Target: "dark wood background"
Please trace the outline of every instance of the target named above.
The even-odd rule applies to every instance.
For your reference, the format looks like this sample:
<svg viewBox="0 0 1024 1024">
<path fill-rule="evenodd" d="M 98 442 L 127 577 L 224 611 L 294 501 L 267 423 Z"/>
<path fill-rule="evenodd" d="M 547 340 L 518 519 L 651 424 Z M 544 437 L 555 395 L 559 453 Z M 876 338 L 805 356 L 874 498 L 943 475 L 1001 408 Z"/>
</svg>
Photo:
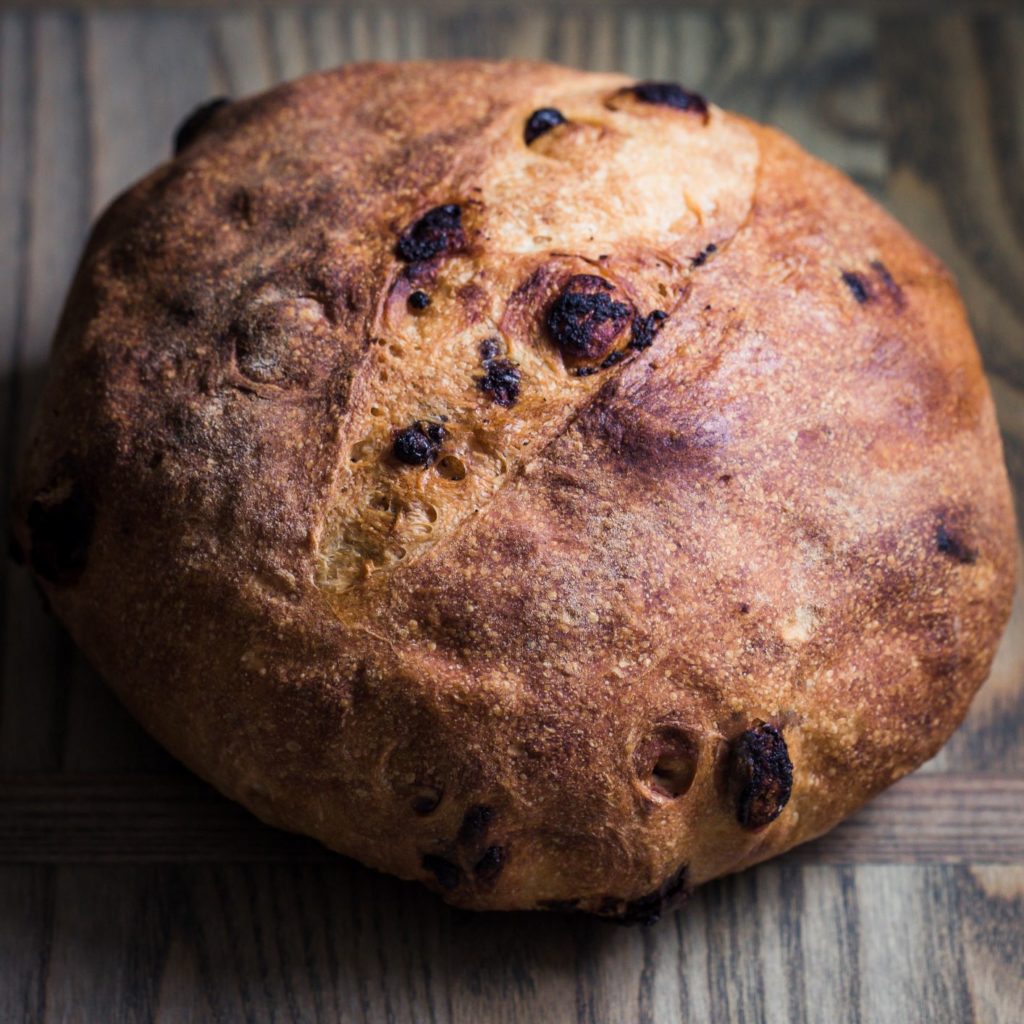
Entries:
<svg viewBox="0 0 1024 1024">
<path fill-rule="evenodd" d="M 418 887 L 392 880 L 260 825 L 185 773 L 131 722 L 43 610 L 24 572 L 4 563 L 0 578 L 0 1022 L 284 1021 L 433 1022 L 632 1022 L 636 1021 L 1013 1022 L 1024 1020 L 1024 615 L 1020 601 L 994 670 L 964 726 L 939 757 L 824 840 L 695 894 L 685 911 L 645 931 L 550 915 L 475 915 L 453 911 Z M 851 174 L 941 254 L 959 278 L 989 371 L 1018 499 L 1024 492 L 1024 12 L 1018 4 L 872 0 L 842 10 L 811 0 L 785 8 L 768 4 L 555 3 L 536 9 L 511 1 L 275 7 L 72 5 L 63 11 L 0 7 L 0 446 L 3 494 L 40 382 L 60 303 L 89 222 L 116 192 L 167 155 L 172 128 L 190 107 L 213 93 L 245 93 L 312 69 L 363 58 L 518 55 L 683 81 L 722 103 L 779 125 Z"/>
</svg>

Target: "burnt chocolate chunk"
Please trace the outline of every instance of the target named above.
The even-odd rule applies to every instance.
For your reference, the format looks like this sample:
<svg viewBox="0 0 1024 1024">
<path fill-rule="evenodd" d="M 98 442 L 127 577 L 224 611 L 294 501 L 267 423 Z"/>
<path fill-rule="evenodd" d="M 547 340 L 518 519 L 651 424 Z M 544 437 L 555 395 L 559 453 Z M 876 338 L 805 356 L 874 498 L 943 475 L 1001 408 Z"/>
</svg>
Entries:
<svg viewBox="0 0 1024 1024">
<path fill-rule="evenodd" d="M 731 793 L 736 803 L 736 816 L 741 826 L 750 830 L 762 828 L 777 818 L 790 798 L 793 780 L 793 766 L 788 754 L 787 745 L 780 729 L 768 723 L 759 722 L 741 734 L 734 742 L 729 761 L 729 781 Z"/>
<path fill-rule="evenodd" d="M 521 373 L 510 361 L 502 359 L 488 361 L 485 366 L 486 371 L 485 376 L 477 379 L 478 387 L 498 405 L 509 408 L 515 404 L 519 397 L 521 382 Z"/>
<path fill-rule="evenodd" d="M 948 527 L 945 522 L 940 522 L 936 530 L 936 547 L 939 552 L 952 558 L 964 565 L 973 564 L 977 558 L 977 552 L 967 545 L 959 535 Z"/>
<path fill-rule="evenodd" d="M 613 299 L 609 293 L 614 291 L 614 286 L 602 277 L 586 274 L 571 276 L 562 292 L 552 304 L 547 317 L 547 325 L 551 335 L 564 354 L 570 358 L 594 361 L 603 359 L 615 345 L 617 339 L 632 319 L 634 311 L 629 303 Z"/>
<path fill-rule="evenodd" d="M 36 574 L 43 579 L 55 585 L 65 585 L 75 582 L 84 570 L 94 526 L 95 511 L 92 503 L 77 485 L 71 484 L 59 488 L 32 501 L 28 509 L 27 522 L 29 533 L 29 562 Z"/>
<path fill-rule="evenodd" d="M 472 845 L 483 839 L 494 816 L 494 811 L 492 807 L 485 805 L 475 805 L 466 810 L 457 838 L 457 842 L 464 845 Z"/>
<path fill-rule="evenodd" d="M 899 284 L 895 281 L 884 262 L 880 260 L 873 260 L 870 264 L 872 269 L 878 277 L 884 288 L 896 305 L 902 307 L 905 303 L 905 297 L 902 289 Z"/>
<path fill-rule="evenodd" d="M 427 421 L 420 421 L 396 434 L 393 443 L 392 450 L 396 459 L 406 465 L 413 466 L 426 466 L 435 461 L 445 437 L 445 430 L 441 424 Z"/>
<path fill-rule="evenodd" d="M 403 261 L 412 263 L 428 260 L 443 253 L 459 251 L 465 246 L 466 241 L 461 222 L 461 207 L 456 204 L 446 204 L 431 209 L 404 231 L 396 245 L 396 255 Z"/>
<path fill-rule="evenodd" d="M 461 882 L 461 870 L 456 864 L 445 858 L 434 854 L 424 854 L 421 861 L 422 867 L 434 875 L 439 885 L 447 891 L 454 890 Z"/>
<path fill-rule="evenodd" d="M 206 128 L 218 110 L 228 105 L 231 101 L 226 97 L 221 96 L 212 99 L 198 106 L 179 126 L 174 134 L 173 149 L 174 155 L 178 155 L 193 142 Z"/>
<path fill-rule="evenodd" d="M 566 123 L 566 118 L 558 109 L 551 107 L 545 107 L 534 111 L 527 120 L 524 130 L 524 140 L 527 145 L 533 142 L 536 138 L 559 125 Z"/>
<path fill-rule="evenodd" d="M 649 348 L 662 324 L 667 317 L 666 313 L 660 310 L 654 310 L 645 317 L 638 317 L 634 318 L 632 329 L 632 336 L 628 347 L 637 350 L 643 350 Z"/>
<path fill-rule="evenodd" d="M 421 311 L 425 309 L 431 304 L 431 300 L 428 294 L 421 290 L 416 290 L 411 293 L 408 300 L 409 305 L 413 310 Z"/>
<path fill-rule="evenodd" d="M 688 111 L 701 115 L 706 119 L 708 115 L 708 106 L 706 100 L 700 95 L 685 89 L 677 83 L 667 82 L 643 81 L 625 90 L 632 93 L 640 102 L 666 106 L 683 111 Z"/>
<path fill-rule="evenodd" d="M 492 845 L 486 849 L 474 866 L 473 873 L 479 882 L 490 883 L 496 879 L 503 869 L 506 857 L 505 849 L 497 845 Z"/>
<path fill-rule="evenodd" d="M 851 292 L 855 300 L 860 304 L 866 303 L 870 297 L 866 283 L 862 276 L 854 272 L 847 271 L 843 271 L 841 276 L 843 281 L 847 286 Z"/>
<path fill-rule="evenodd" d="M 610 916 L 617 923 L 650 925 L 656 923 L 665 912 L 678 906 L 686 895 L 686 881 L 688 866 L 684 864 L 656 889 L 645 895 L 626 903 L 624 907 Z"/>
<path fill-rule="evenodd" d="M 691 260 L 691 266 L 695 268 L 704 265 L 710 255 L 714 254 L 717 250 L 717 245 L 714 243 L 709 243 L 698 255 Z"/>
</svg>

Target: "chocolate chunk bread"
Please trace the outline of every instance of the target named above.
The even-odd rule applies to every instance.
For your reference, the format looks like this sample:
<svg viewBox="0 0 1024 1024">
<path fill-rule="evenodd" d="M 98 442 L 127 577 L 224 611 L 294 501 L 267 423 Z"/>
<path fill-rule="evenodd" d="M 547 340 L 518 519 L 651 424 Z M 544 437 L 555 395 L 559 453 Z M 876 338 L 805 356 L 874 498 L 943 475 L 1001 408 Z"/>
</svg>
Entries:
<svg viewBox="0 0 1024 1024">
<path fill-rule="evenodd" d="M 721 110 L 680 86 L 524 63 L 363 64 L 305 78 L 251 99 L 207 104 L 178 130 L 175 156 L 115 201 L 94 228 L 56 336 L 51 374 L 14 494 L 15 543 L 74 639 L 146 728 L 189 766 L 264 819 L 404 878 L 420 879 L 463 907 L 575 909 L 626 920 L 651 920 L 691 887 L 815 837 L 937 751 L 986 675 L 1010 606 L 1015 564 L 1014 516 L 991 401 L 957 291 L 941 264 L 850 182 L 777 132 Z"/>
</svg>

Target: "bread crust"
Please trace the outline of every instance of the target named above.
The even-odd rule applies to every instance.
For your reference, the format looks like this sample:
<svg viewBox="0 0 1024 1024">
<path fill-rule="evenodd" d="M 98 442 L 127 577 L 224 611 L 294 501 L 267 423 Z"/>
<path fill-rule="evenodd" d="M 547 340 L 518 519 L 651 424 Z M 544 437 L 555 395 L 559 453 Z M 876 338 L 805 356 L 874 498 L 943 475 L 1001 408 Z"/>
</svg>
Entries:
<svg viewBox="0 0 1024 1024">
<path fill-rule="evenodd" d="M 644 921 L 694 885 L 769 857 L 820 834 L 937 750 L 964 716 L 1008 617 L 1015 572 L 1014 517 L 993 408 L 960 299 L 946 269 L 849 181 L 778 133 L 711 106 L 644 99 L 628 79 L 529 63 L 453 62 L 346 66 L 210 111 L 173 158 L 115 201 L 94 228 L 57 333 L 50 376 L 14 496 L 15 537 L 61 621 L 140 722 L 187 765 L 262 818 L 476 909 L 571 908 Z M 396 434 L 423 422 L 443 426 L 443 439 L 415 466 L 396 458 Z"/>
</svg>

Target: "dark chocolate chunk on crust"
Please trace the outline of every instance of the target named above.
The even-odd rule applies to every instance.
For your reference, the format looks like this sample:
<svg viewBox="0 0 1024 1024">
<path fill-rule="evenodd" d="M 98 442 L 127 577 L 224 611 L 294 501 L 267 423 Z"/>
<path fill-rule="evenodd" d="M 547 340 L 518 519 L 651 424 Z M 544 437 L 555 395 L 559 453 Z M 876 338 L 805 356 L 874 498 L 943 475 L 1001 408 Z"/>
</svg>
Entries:
<svg viewBox="0 0 1024 1024">
<path fill-rule="evenodd" d="M 740 735 L 732 747 L 729 766 L 730 789 L 735 801 L 736 818 L 742 827 L 752 830 L 762 828 L 777 818 L 790 798 L 793 780 L 793 767 L 781 729 L 767 723 L 758 723 Z"/>
<path fill-rule="evenodd" d="M 599 276 L 587 274 L 570 277 L 561 293 L 551 305 L 547 318 L 547 325 L 552 337 L 563 353 L 570 357 L 591 361 L 605 358 L 615 345 L 616 340 L 632 319 L 633 309 L 630 303 L 613 299 L 614 284 Z"/>
<path fill-rule="evenodd" d="M 65 585 L 76 581 L 85 568 L 94 525 L 95 511 L 92 503 L 78 483 L 61 484 L 51 492 L 38 496 L 29 507 L 27 517 L 29 536 L 29 562 L 39 576 L 52 584 Z"/>
<path fill-rule="evenodd" d="M 473 871 L 474 875 L 479 882 L 488 883 L 495 881 L 503 869 L 506 858 L 506 852 L 503 846 L 493 845 L 488 847 L 474 865 Z"/>
<path fill-rule="evenodd" d="M 645 895 L 624 903 L 608 897 L 598 914 L 620 924 L 638 924 L 649 925 L 657 922 L 666 911 L 673 909 L 681 904 L 686 895 L 687 865 L 683 865 L 656 889 Z"/>
<path fill-rule="evenodd" d="M 441 888 L 447 891 L 455 890 L 461 882 L 462 872 L 458 865 L 443 857 L 432 854 L 425 854 L 422 858 L 422 867 L 433 875 Z"/>
<path fill-rule="evenodd" d="M 521 382 L 521 373 L 509 360 L 494 360 L 487 363 L 485 376 L 478 378 L 478 387 L 497 404 L 507 408 L 513 406 L 519 398 Z"/>
<path fill-rule="evenodd" d="M 866 303 L 870 297 L 870 293 L 863 277 L 859 273 L 848 271 L 844 271 L 841 276 L 843 281 L 849 289 L 855 300 L 860 304 Z"/>
<path fill-rule="evenodd" d="M 566 123 L 566 118 L 557 108 L 545 107 L 534 111 L 527 120 L 524 130 L 524 139 L 527 145 L 533 142 L 536 138 L 561 124 Z"/>
<path fill-rule="evenodd" d="M 472 845 L 483 839 L 494 816 L 494 811 L 492 807 L 485 805 L 475 805 L 466 810 L 457 838 L 458 843 L 465 845 Z"/>
<path fill-rule="evenodd" d="M 631 93 L 642 102 L 650 104 L 667 106 L 678 110 L 696 113 L 706 118 L 708 114 L 708 106 L 706 100 L 700 95 L 685 89 L 681 85 L 671 82 L 644 81 L 626 89 L 625 92 Z"/>
<path fill-rule="evenodd" d="M 936 529 L 935 541 L 937 550 L 964 565 L 974 564 L 977 559 L 977 552 L 967 544 L 955 529 L 940 521 Z"/>
<path fill-rule="evenodd" d="M 403 232 L 396 245 L 396 255 L 405 262 L 422 262 L 444 253 L 458 251 L 465 246 L 466 240 L 461 221 L 461 207 L 456 204 L 445 204 L 429 210 Z"/>
<path fill-rule="evenodd" d="M 399 432 L 394 438 L 392 452 L 396 459 L 404 465 L 421 467 L 429 465 L 436 460 L 445 437 L 445 430 L 441 424 L 421 421 Z"/>
</svg>

